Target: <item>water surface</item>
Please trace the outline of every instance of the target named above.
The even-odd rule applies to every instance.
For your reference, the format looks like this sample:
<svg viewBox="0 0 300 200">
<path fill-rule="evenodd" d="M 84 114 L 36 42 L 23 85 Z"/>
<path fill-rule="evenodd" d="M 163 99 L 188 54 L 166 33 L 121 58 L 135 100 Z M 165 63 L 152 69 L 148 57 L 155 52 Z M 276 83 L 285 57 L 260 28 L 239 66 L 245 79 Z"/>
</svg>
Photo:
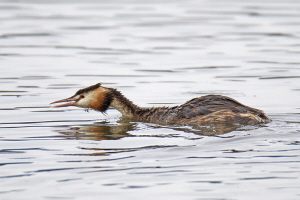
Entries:
<svg viewBox="0 0 300 200">
<path fill-rule="evenodd" d="M 300 198 L 300 105 L 300 60 L 298 55 L 300 51 L 299 33 L 300 5 L 299 1 L 190 1 L 145 1 L 141 2 L 129 1 L 125 3 L 120 1 L 79 3 L 0 2 L 0 9 L 0 86 L 0 156 L 0 199 L 145 199 L 193 199 L 197 200 L 278 199 L 296 200 Z M 119 122 L 120 114 L 115 110 L 109 109 L 106 116 L 94 111 L 86 112 L 78 108 L 66 108 L 56 109 L 48 107 L 50 102 L 70 96 L 79 89 L 100 82 L 105 86 L 116 88 L 140 106 L 171 106 L 180 104 L 194 97 L 209 94 L 227 95 L 247 105 L 264 110 L 274 121 L 262 127 L 246 127 L 223 135 L 211 136 L 200 134 L 190 127 L 173 127 L 137 122 Z"/>
</svg>

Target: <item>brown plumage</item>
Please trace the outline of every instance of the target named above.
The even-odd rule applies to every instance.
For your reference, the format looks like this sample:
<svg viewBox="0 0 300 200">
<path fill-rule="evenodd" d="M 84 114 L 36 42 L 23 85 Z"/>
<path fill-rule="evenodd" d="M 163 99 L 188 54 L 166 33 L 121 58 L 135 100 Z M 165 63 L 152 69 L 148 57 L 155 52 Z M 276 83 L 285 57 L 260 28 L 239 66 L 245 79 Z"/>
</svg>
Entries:
<svg viewBox="0 0 300 200">
<path fill-rule="evenodd" d="M 118 91 L 116 89 L 104 87 L 99 83 L 89 87 L 79 90 L 72 97 L 54 102 L 50 104 L 65 102 L 67 103 L 54 106 L 52 107 L 57 107 L 74 106 L 93 109 L 98 111 L 105 112 L 110 105 L 121 112 L 123 117 L 134 121 L 138 121 L 169 125 L 194 125 L 207 126 L 224 124 L 225 125 L 255 125 L 267 123 L 271 121 L 269 117 L 262 111 L 258 109 L 252 108 L 242 104 L 235 100 L 229 97 L 218 95 L 210 95 L 194 98 L 181 105 L 172 107 L 164 107 L 142 108 L 134 104 Z"/>
</svg>

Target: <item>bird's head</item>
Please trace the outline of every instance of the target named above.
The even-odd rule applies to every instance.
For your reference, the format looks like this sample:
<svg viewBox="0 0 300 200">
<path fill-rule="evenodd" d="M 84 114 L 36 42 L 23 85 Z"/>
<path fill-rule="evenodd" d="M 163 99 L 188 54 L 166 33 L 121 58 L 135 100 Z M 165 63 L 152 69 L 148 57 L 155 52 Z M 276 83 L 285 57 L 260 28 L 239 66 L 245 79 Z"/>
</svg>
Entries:
<svg viewBox="0 0 300 200">
<path fill-rule="evenodd" d="M 98 111 L 105 112 L 108 108 L 112 100 L 112 97 L 110 93 L 110 90 L 104 87 L 102 87 L 100 83 L 97 83 L 97 84 L 78 90 L 74 95 L 68 98 L 52 102 L 51 104 L 62 103 L 64 104 L 60 104 L 52 106 L 53 107 L 62 107 L 73 106 L 85 108 L 90 109 L 88 108 L 93 109 Z"/>
</svg>

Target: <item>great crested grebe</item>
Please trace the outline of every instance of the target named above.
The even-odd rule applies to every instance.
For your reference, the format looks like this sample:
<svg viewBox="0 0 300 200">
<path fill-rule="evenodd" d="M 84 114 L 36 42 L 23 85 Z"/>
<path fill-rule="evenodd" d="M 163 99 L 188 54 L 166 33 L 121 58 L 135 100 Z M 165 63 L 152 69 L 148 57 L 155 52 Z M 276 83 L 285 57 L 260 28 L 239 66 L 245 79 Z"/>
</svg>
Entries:
<svg viewBox="0 0 300 200">
<path fill-rule="evenodd" d="M 194 98 L 181 105 L 172 107 L 163 107 L 143 108 L 136 105 L 129 100 L 116 89 L 104 87 L 99 83 L 79 90 L 69 98 L 64 99 L 52 102 L 51 104 L 67 102 L 66 103 L 53 106 L 54 107 L 60 107 L 75 106 L 89 109 L 93 109 L 97 111 L 104 112 L 111 106 L 121 112 L 123 117 L 134 121 L 138 121 L 168 125 L 194 125 L 207 126 L 220 124 L 235 125 L 255 125 L 267 123 L 272 120 L 261 110 L 249 107 L 240 103 L 232 98 L 220 95 L 210 95 Z"/>
</svg>

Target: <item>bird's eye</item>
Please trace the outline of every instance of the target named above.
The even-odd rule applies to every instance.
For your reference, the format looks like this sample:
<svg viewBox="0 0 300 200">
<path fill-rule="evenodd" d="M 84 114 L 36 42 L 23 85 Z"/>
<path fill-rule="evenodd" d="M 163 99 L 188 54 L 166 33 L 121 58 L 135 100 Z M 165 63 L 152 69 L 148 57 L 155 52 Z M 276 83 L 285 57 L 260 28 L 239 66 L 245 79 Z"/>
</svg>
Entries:
<svg viewBox="0 0 300 200">
<path fill-rule="evenodd" d="M 85 98 L 85 97 L 82 93 L 80 96 L 80 99 Z"/>
</svg>

